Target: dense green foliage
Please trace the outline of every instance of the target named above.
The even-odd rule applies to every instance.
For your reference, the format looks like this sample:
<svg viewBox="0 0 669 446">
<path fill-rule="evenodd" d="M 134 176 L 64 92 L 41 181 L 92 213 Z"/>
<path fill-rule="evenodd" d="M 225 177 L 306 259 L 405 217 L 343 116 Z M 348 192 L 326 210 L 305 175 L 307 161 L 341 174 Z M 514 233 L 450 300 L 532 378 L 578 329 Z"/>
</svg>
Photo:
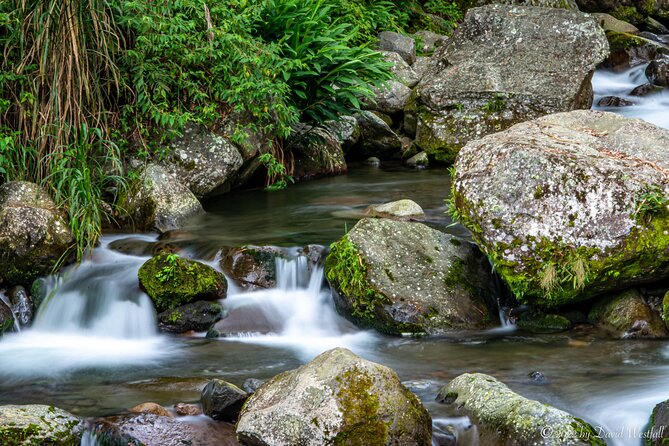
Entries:
<svg viewBox="0 0 669 446">
<path fill-rule="evenodd" d="M 264 162 L 285 185 L 290 179 L 290 168 L 278 168 L 296 122 L 316 124 L 359 109 L 362 100 L 372 98 L 372 88 L 389 79 L 388 65 L 371 47 L 379 30 L 412 31 L 419 28 L 446 28 L 461 17 L 462 11 L 451 1 L 291 0 L 174 0 L 166 3 L 147 0 L 6 0 L 0 3 L 0 46 L 4 55 L 0 65 L 0 181 L 22 179 L 43 184 L 69 214 L 79 257 L 97 241 L 102 225 L 123 210 L 111 207 L 119 190 L 125 187 L 122 160 L 130 156 L 157 157 L 169 155 L 166 143 L 190 122 L 227 130 L 232 141 L 241 142 L 251 130 L 264 136 L 273 155 Z M 231 120 L 245 123 L 241 126 L 224 125 Z"/>
</svg>

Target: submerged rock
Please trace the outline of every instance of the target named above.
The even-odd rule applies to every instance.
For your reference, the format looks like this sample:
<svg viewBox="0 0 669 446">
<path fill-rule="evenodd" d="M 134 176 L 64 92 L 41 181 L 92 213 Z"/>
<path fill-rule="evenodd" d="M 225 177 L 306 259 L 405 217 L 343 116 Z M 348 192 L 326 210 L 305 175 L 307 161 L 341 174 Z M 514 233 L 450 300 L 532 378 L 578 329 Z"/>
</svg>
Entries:
<svg viewBox="0 0 669 446">
<path fill-rule="evenodd" d="M 202 127 L 193 125 L 187 125 L 182 136 L 172 141 L 172 148 L 170 156 L 167 161 L 163 163 L 163 167 L 170 172 L 198 198 L 210 197 L 228 192 L 233 184 L 237 171 L 241 168 L 244 160 L 238 149 L 225 137 L 214 133 Z"/>
<path fill-rule="evenodd" d="M 138 413 L 151 414 L 159 416 L 171 417 L 172 415 L 162 406 L 156 403 L 150 402 L 146 402 L 133 407 L 133 408 L 129 409 L 129 412 L 134 413 Z"/>
<path fill-rule="evenodd" d="M 223 270 L 230 277 L 241 287 L 248 290 L 254 290 L 260 288 L 272 288 L 276 286 L 276 258 L 285 258 L 285 255 L 280 248 L 271 246 L 246 246 L 230 249 L 221 260 L 220 265 Z"/>
<path fill-rule="evenodd" d="M 160 254 L 147 261 L 139 268 L 138 275 L 140 286 L 149 296 L 159 312 L 170 310 L 195 300 L 221 299 L 226 297 L 227 287 L 227 282 L 224 275 L 205 264 L 192 260 L 186 259 L 174 254 Z"/>
<path fill-rule="evenodd" d="M 238 420 L 236 430 L 238 437 L 243 444 L 274 446 L 292 445 L 317 446 L 327 444 L 358 445 L 409 445 L 426 446 L 431 444 L 431 417 L 416 396 L 403 386 L 395 373 L 390 368 L 362 359 L 344 348 L 336 348 L 320 355 L 309 363 L 297 369 L 280 374 L 263 385 L 246 403 Z"/>
<path fill-rule="evenodd" d="M 202 392 L 200 400 L 204 414 L 216 420 L 235 422 L 242 408 L 242 406 L 248 397 L 247 393 L 231 383 L 218 379 L 213 379 L 205 387 Z"/>
<path fill-rule="evenodd" d="M 38 277 L 51 273 L 56 264 L 71 246 L 73 241 L 66 219 L 46 192 L 36 184 L 20 181 L 12 181 L 0 185 L 0 281 L 4 286 L 19 285 L 29 286 Z"/>
<path fill-rule="evenodd" d="M 504 384 L 491 376 L 478 373 L 467 373 L 457 377 L 440 390 L 437 400 L 452 406 L 454 414 L 468 416 L 478 429 L 480 444 L 493 444 L 501 446 L 535 445 L 557 446 L 561 445 L 584 446 L 589 445 L 606 446 L 592 426 L 568 413 L 538 401 L 527 399 L 512 391 Z"/>
<path fill-rule="evenodd" d="M 514 124 L 552 113 L 590 107 L 592 100 L 591 78 L 594 68 L 609 54 L 605 34 L 590 15 L 563 9 L 522 6 L 489 5 L 468 10 L 464 22 L 460 24 L 446 44 L 434 54 L 441 68 L 422 78 L 414 93 L 413 103 L 408 106 L 407 115 L 413 115 L 416 122 L 416 144 L 438 161 L 452 163 L 461 147 L 467 142 L 504 129 Z"/>
<path fill-rule="evenodd" d="M 120 199 L 119 206 L 125 210 L 131 219 L 130 223 L 138 230 L 157 230 L 161 232 L 182 228 L 187 221 L 195 216 L 202 214 L 204 210 L 198 200 L 187 187 L 183 185 L 171 174 L 162 167 L 155 164 L 148 164 L 140 174 L 139 180 L 131 186 L 127 194 Z"/>
<path fill-rule="evenodd" d="M 4 446 L 47 445 L 70 446 L 79 446 L 83 428 L 81 420 L 73 415 L 61 409 L 52 406 L 40 405 L 6 405 L 0 407 L 0 443 Z"/>
<path fill-rule="evenodd" d="M 377 217 L 394 219 L 399 220 L 419 219 L 424 218 L 425 215 L 422 208 L 418 204 L 411 200 L 407 199 L 400 200 L 387 203 L 375 205 L 370 205 L 365 211 L 365 215 L 372 217 Z"/>
<path fill-rule="evenodd" d="M 158 314 L 158 326 L 161 331 L 169 333 L 184 333 L 190 331 L 206 331 L 216 323 L 223 318 L 224 312 L 223 307 L 219 304 L 215 302 L 203 301 L 196 301 Z"/>
<path fill-rule="evenodd" d="M 549 116 L 514 126 L 510 129 L 466 144 L 458 157 L 453 188 L 453 198 L 457 216 L 472 233 L 477 243 L 493 262 L 497 271 L 520 300 L 542 306 L 557 306 L 588 298 L 604 292 L 658 280 L 669 275 L 669 174 L 665 148 L 669 146 L 669 132 L 639 119 L 629 119 L 616 114 L 592 111 L 574 111 Z"/>
<path fill-rule="evenodd" d="M 609 332 L 615 337 L 621 339 L 656 338 L 663 338 L 668 336 L 667 328 L 660 315 L 652 310 L 637 290 L 631 289 L 612 297 L 608 296 L 603 297 L 594 304 L 588 316 L 588 320 Z"/>
<path fill-rule="evenodd" d="M 337 138 L 329 131 L 323 128 L 313 128 L 305 126 L 299 135 L 295 136 L 296 140 L 291 146 L 291 151 L 294 157 L 294 169 L 293 176 L 296 181 L 329 175 L 335 175 L 342 174 L 347 172 L 347 166 L 342 148 Z"/>
<path fill-rule="evenodd" d="M 359 325 L 374 328 L 387 334 L 418 333 L 436 334 L 455 329 L 485 328 L 494 324 L 497 316 L 490 301 L 492 280 L 487 259 L 471 244 L 418 223 L 366 218 L 359 221 L 352 230 L 339 241 L 333 244 L 325 266 L 325 275 L 335 293 L 335 301 L 338 311 Z"/>
</svg>

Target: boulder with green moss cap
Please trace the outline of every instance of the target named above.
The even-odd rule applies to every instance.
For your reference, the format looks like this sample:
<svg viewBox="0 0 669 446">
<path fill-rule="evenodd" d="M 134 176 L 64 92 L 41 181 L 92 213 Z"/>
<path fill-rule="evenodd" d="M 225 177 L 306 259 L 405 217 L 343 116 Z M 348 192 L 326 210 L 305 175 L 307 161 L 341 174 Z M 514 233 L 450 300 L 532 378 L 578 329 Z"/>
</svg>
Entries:
<svg viewBox="0 0 669 446">
<path fill-rule="evenodd" d="M 554 307 L 593 297 L 602 293 L 658 280 L 669 275 L 669 163 L 665 151 L 669 144 L 669 131 L 637 119 L 629 119 L 617 114 L 583 110 L 551 115 L 518 125 L 507 130 L 469 143 L 462 150 L 457 160 L 452 195 L 453 214 L 471 231 L 476 242 L 494 263 L 496 270 L 520 301 L 546 307 Z"/>
<path fill-rule="evenodd" d="M 211 267 L 202 263 L 184 258 L 174 254 L 163 253 L 156 256 L 146 262 L 139 268 L 138 275 L 140 286 L 150 297 L 159 312 L 170 310 L 196 300 L 221 299 L 226 297 L 227 289 L 227 281 L 223 275 Z"/>
<path fill-rule="evenodd" d="M 555 446 L 569 445 L 574 446 L 606 446 L 592 426 L 568 413 L 538 401 L 528 399 L 512 391 L 503 383 L 491 376 L 479 373 L 467 373 L 457 377 L 440 390 L 437 400 L 451 406 L 453 415 L 468 416 L 478 429 L 480 444 L 504 446 L 532 445 Z"/>
<path fill-rule="evenodd" d="M 325 275 L 333 289 L 338 311 L 358 325 L 373 328 L 388 334 L 415 333 L 439 334 L 456 329 L 478 329 L 495 325 L 497 317 L 492 300 L 492 278 L 487 259 L 472 244 L 419 223 L 367 218 L 359 221 L 349 233 L 332 245 L 325 266 Z"/>
<path fill-rule="evenodd" d="M 5 446 L 48 445 L 71 446 L 79 446 L 83 429 L 82 421 L 73 415 L 61 409 L 45 405 L 5 405 L 0 407 L 0 444 Z"/>
<path fill-rule="evenodd" d="M 362 359 L 346 349 L 336 348 L 322 354 L 309 363 L 297 369 L 280 374 L 266 383 L 255 392 L 245 404 L 236 426 L 237 435 L 242 444 L 270 446 L 297 445 L 309 446 L 332 445 L 408 445 L 427 446 L 431 444 L 432 429 L 430 416 L 417 397 L 402 385 L 396 373 L 387 367 Z"/>
</svg>

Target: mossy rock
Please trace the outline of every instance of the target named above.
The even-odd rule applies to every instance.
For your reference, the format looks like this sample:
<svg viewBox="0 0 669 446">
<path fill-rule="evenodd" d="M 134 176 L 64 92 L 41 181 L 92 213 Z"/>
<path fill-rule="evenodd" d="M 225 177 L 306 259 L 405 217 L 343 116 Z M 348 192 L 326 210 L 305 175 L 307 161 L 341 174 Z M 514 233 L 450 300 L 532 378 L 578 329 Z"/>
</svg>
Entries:
<svg viewBox="0 0 669 446">
<path fill-rule="evenodd" d="M 173 333 L 184 333 L 190 331 L 206 331 L 224 317 L 224 309 L 218 302 L 198 301 L 180 306 L 174 309 L 168 310 L 163 312 L 158 315 L 159 329 L 164 332 Z"/>
<path fill-rule="evenodd" d="M 227 282 L 224 275 L 207 265 L 193 260 L 186 259 L 174 254 L 165 253 L 154 257 L 143 264 L 138 271 L 140 287 L 150 296 L 158 312 L 170 310 L 195 300 L 209 300 L 226 298 Z"/>
<path fill-rule="evenodd" d="M 547 314 L 540 311 L 528 311 L 530 312 L 523 313 L 516 323 L 517 327 L 525 331 L 536 333 L 553 333 L 562 332 L 570 329 L 572 326 L 571 322 L 566 317 L 555 314 Z"/>
<path fill-rule="evenodd" d="M 611 333 L 616 338 L 631 339 L 646 338 L 664 338 L 668 336 L 667 328 L 660 315 L 651 309 L 642 296 L 637 290 L 631 289 L 612 296 L 604 296 L 595 302 L 588 316 L 588 321 Z"/>
<path fill-rule="evenodd" d="M 248 399 L 237 422 L 236 431 L 239 439 L 244 444 L 357 445 L 373 446 L 394 445 L 430 445 L 432 430 L 430 415 L 415 395 L 403 386 L 394 371 L 386 367 L 363 359 L 343 348 L 336 348 L 322 354 L 309 363 L 297 369 L 280 374 L 263 385 Z"/>
<path fill-rule="evenodd" d="M 63 410 L 52 406 L 40 405 L 6 405 L 0 407 L 0 443 L 4 446 L 79 446 L 82 433 L 82 420 Z"/>
<path fill-rule="evenodd" d="M 453 415 L 466 416 L 477 426 L 480 444 L 492 444 L 500 446 L 539 445 L 606 446 L 592 426 L 568 413 L 538 401 L 528 399 L 512 391 L 503 383 L 491 376 L 479 373 L 467 373 L 457 377 L 439 391 L 437 400 L 450 406 Z"/>
</svg>

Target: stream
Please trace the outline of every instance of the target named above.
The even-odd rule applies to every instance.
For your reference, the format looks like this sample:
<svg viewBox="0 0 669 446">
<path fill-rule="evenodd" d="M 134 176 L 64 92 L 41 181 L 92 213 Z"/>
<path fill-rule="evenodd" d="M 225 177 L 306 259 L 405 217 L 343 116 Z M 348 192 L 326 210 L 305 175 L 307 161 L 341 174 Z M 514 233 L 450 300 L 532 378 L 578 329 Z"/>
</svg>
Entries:
<svg viewBox="0 0 669 446">
<path fill-rule="evenodd" d="M 420 397 L 432 415 L 436 433 L 455 425 L 459 445 L 475 445 L 465 419 L 455 419 L 434 399 L 439 388 L 463 372 L 484 372 L 495 376 L 521 394 L 568 411 L 610 434 L 609 445 L 641 445 L 641 433 L 655 404 L 669 398 L 669 345 L 660 341 L 610 341 L 586 325 L 557 335 L 527 335 L 509 328 L 428 338 L 396 338 L 358 329 L 336 314 L 320 268 L 308 271 L 306 258 L 297 256 L 298 248 L 310 244 L 329 245 L 353 226 L 366 206 L 407 197 L 424 207 L 428 224 L 466 238 L 465 228 L 450 225 L 444 201 L 450 189 L 450 177 L 445 169 L 411 170 L 399 165 L 385 164 L 380 167 L 353 166 L 348 175 L 311 181 L 270 193 L 259 190 L 234 192 L 204 204 L 208 212 L 185 228 L 160 237 L 155 234 L 108 234 L 82 265 L 68 268 L 58 278 L 48 278 L 49 294 L 30 329 L 0 338 L 0 404 L 52 404 L 82 417 L 112 415 L 149 400 L 166 406 L 200 399 L 196 388 L 215 376 L 240 385 L 247 378 L 266 379 L 307 362 L 320 353 L 336 346 L 346 347 L 365 358 L 392 367 L 406 385 Z M 249 315 L 248 325 L 265 327 L 233 337 L 206 339 L 203 334 L 186 337 L 160 335 L 156 330 L 155 314 L 148 297 L 138 289 L 137 271 L 158 245 L 175 243 L 189 256 L 218 268 L 217 254 L 223 247 L 269 244 L 295 249 L 295 257 L 277 264 L 278 284 L 275 289 L 247 293 L 230 284 L 228 298 L 222 301 L 227 310 Z M 638 84 L 641 67 L 619 74 L 597 72 L 594 78 L 595 100 L 608 94 L 622 95 Z M 637 100 L 638 105 L 616 110 L 669 128 L 669 97 L 664 94 Z M 548 379 L 540 385 L 527 375 L 537 370 Z"/>
</svg>

